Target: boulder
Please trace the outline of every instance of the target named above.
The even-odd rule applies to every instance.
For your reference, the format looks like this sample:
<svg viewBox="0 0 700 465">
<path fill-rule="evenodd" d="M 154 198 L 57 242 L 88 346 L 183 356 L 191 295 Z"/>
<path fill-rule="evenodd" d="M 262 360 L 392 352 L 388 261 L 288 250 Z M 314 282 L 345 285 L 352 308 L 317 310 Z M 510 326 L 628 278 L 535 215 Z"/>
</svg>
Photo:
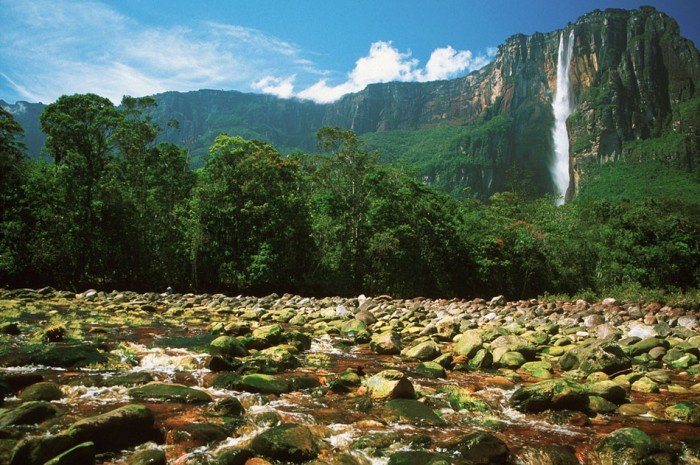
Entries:
<svg viewBox="0 0 700 465">
<path fill-rule="evenodd" d="M 554 379 L 537 383 L 522 387 L 515 391 L 510 399 L 510 405 L 521 412 L 530 413 L 535 413 L 547 410 L 569 410 L 586 411 L 588 404 L 588 398 L 582 387 L 577 383 L 564 379 Z"/>
<path fill-rule="evenodd" d="M 364 384 L 367 388 L 369 396 L 373 399 L 381 399 L 404 398 L 411 399 L 415 397 L 414 387 L 403 372 L 396 370 L 384 370 L 365 380 Z"/>
<path fill-rule="evenodd" d="M 514 465 L 579 465 L 579 462 L 571 451 L 564 447 L 552 445 L 538 447 L 526 447 L 520 450 L 513 460 Z"/>
<path fill-rule="evenodd" d="M 61 399 L 63 397 L 63 393 L 57 384 L 50 382 L 39 382 L 26 387 L 21 393 L 19 398 L 23 401 L 49 401 Z"/>
<path fill-rule="evenodd" d="M 378 354 L 385 355 L 392 355 L 399 354 L 401 350 L 401 341 L 399 335 L 392 331 L 386 331 L 372 336 L 370 343 L 370 349 Z"/>
<path fill-rule="evenodd" d="M 484 432 L 475 432 L 458 438 L 452 449 L 456 451 L 459 457 L 466 460 L 470 465 L 505 465 L 509 457 L 509 451 L 505 443 L 494 435 Z"/>
<path fill-rule="evenodd" d="M 166 465 L 167 462 L 165 453 L 163 450 L 156 448 L 149 448 L 137 452 L 127 459 L 127 465 Z"/>
<path fill-rule="evenodd" d="M 57 417 L 60 413 L 59 409 L 48 402 L 42 401 L 30 401 L 19 405 L 13 409 L 0 414 L 0 428 L 15 425 L 23 425 L 36 424 L 52 418 Z"/>
<path fill-rule="evenodd" d="M 95 463 L 96 450 L 95 445 L 91 442 L 86 442 L 77 445 L 74 447 L 62 453 L 46 463 L 45 465 L 91 465 Z"/>
<path fill-rule="evenodd" d="M 611 433 L 602 440 L 595 448 L 589 456 L 589 461 L 598 465 L 639 465 L 657 463 L 665 463 L 661 462 L 653 461 L 653 456 L 658 454 L 659 456 L 668 455 L 660 451 L 658 443 L 642 431 L 636 428 L 621 428 Z M 672 463 L 671 457 L 667 457 L 667 463 Z"/>
<path fill-rule="evenodd" d="M 299 463 L 313 459 L 318 455 L 318 447 L 314 438 L 308 427 L 295 424 L 283 424 L 269 429 L 255 436 L 251 443 L 251 448 L 257 453 L 266 457 L 277 460 Z"/>
<path fill-rule="evenodd" d="M 438 426 L 445 425 L 445 421 L 441 418 L 430 408 L 425 404 L 412 399 L 392 399 L 386 405 L 389 415 L 393 419 L 399 422 L 411 424 L 417 426 Z"/>
<path fill-rule="evenodd" d="M 98 453 L 116 451 L 135 446 L 158 438 L 157 432 L 154 428 L 154 413 L 144 405 L 130 404 L 97 416 L 86 418 L 75 423 L 66 431 L 78 444 L 89 441 L 94 443 Z"/>
<path fill-rule="evenodd" d="M 670 406 L 665 409 L 665 416 L 670 420 L 686 423 L 697 426 L 700 426 L 700 403 L 689 401 L 683 401 Z"/>
<path fill-rule="evenodd" d="M 405 349 L 401 353 L 401 355 L 407 358 L 416 360 L 427 361 L 435 359 L 436 357 L 440 355 L 440 350 L 437 344 L 434 341 L 431 340 L 425 341 Z"/>
<path fill-rule="evenodd" d="M 461 355 L 467 357 L 471 357 L 475 355 L 478 350 L 482 348 L 483 341 L 479 332 L 475 330 L 469 330 L 462 334 L 452 350 L 457 355 Z"/>
<path fill-rule="evenodd" d="M 248 355 L 248 351 L 243 343 L 239 339 L 229 336 L 221 336 L 211 341 L 209 348 L 209 353 L 214 356 L 231 357 L 244 357 Z"/>
<path fill-rule="evenodd" d="M 442 455 L 436 453 L 423 451 L 400 451 L 391 455 L 387 464 L 388 465 L 447 465 L 451 462 Z"/>
<path fill-rule="evenodd" d="M 559 362 L 560 368 L 566 371 L 578 369 L 587 374 L 600 371 L 610 375 L 630 368 L 632 363 L 630 358 L 625 354 L 620 346 L 608 339 L 596 340 L 591 339 L 569 350 L 560 358 Z"/>
<path fill-rule="evenodd" d="M 191 404 L 209 403 L 213 400 L 210 395 L 203 391 L 178 384 L 152 382 L 141 386 L 133 388 L 128 391 L 130 396 L 137 400 L 152 400 L 164 402 L 173 402 Z"/>
</svg>

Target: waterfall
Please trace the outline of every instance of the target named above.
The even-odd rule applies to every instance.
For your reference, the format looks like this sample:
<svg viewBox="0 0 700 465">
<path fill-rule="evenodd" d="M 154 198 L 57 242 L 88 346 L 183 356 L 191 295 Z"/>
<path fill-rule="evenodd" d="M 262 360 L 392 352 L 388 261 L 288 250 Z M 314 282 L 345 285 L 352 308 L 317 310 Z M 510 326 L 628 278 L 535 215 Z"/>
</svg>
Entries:
<svg viewBox="0 0 700 465">
<path fill-rule="evenodd" d="M 573 51 L 574 31 L 571 30 L 565 47 L 563 32 L 560 36 L 558 52 L 556 93 L 552 103 L 552 107 L 555 121 L 552 133 L 554 148 L 554 161 L 550 169 L 559 197 L 556 201 L 557 205 L 563 205 L 570 182 L 569 159 L 569 142 L 566 121 L 572 111 L 570 96 L 569 69 Z"/>
</svg>

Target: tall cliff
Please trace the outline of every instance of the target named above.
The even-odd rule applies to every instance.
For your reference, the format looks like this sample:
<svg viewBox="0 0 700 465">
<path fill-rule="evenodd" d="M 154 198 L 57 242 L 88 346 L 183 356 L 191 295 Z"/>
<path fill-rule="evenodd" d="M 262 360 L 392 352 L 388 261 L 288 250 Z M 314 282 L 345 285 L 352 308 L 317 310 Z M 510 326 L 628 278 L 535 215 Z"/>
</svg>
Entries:
<svg viewBox="0 0 700 465">
<path fill-rule="evenodd" d="M 695 91 L 700 75 L 700 57 L 693 43 L 681 37 L 676 21 L 648 6 L 632 11 L 613 9 L 592 12 L 559 30 L 527 36 L 519 33 L 504 41 L 492 63 L 464 78 L 424 83 L 376 83 L 357 93 L 348 95 L 333 104 L 320 105 L 305 101 L 229 91 L 169 92 L 157 95 L 158 106 L 152 115 L 161 125 L 174 118 L 180 121 L 180 130 L 167 129 L 162 138 L 191 148 L 195 163 L 202 161 L 213 139 L 220 131 L 268 140 L 286 152 L 295 148 L 314 150 L 314 132 L 323 124 L 352 129 L 363 136 L 369 147 L 379 149 L 386 161 L 407 161 L 418 165 L 420 177 L 458 195 L 466 188 L 482 197 L 526 183 L 532 195 L 553 191 L 548 168 L 552 158 L 552 99 L 555 92 L 559 35 L 574 30 L 575 38 L 570 75 L 575 110 L 568 120 L 571 160 L 570 196 L 576 193 L 592 165 L 618 159 L 660 159 L 700 175 L 700 140 L 699 131 L 700 97 Z M 27 130 L 34 126 L 19 119 Z M 27 136 L 36 136 L 34 129 Z"/>
</svg>

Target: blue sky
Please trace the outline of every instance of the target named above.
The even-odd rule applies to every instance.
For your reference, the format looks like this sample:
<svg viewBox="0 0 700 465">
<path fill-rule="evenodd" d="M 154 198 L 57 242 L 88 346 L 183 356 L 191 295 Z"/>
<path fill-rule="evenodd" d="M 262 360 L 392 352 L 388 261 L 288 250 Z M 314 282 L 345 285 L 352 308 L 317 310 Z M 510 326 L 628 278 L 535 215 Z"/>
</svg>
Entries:
<svg viewBox="0 0 700 465">
<path fill-rule="evenodd" d="M 366 0 L 248 1 L 122 0 L 118 1 L 20 0 L 0 0 L 0 98 L 12 102 L 16 100 L 51 102 L 64 93 L 95 92 L 118 102 L 123 94 L 138 96 L 171 90 L 185 91 L 206 88 L 268 93 L 280 96 L 305 98 L 321 102 L 332 101 L 349 92 L 359 91 L 371 82 L 436 80 L 461 76 L 488 63 L 493 57 L 496 46 L 515 33 L 547 32 L 564 26 L 589 10 L 611 7 L 634 8 L 648 3 L 677 19 L 683 35 L 698 44 L 700 37 L 700 3 L 696 0 L 638 1 L 624 0 L 596 1 L 495 0 L 371 1 Z"/>
</svg>

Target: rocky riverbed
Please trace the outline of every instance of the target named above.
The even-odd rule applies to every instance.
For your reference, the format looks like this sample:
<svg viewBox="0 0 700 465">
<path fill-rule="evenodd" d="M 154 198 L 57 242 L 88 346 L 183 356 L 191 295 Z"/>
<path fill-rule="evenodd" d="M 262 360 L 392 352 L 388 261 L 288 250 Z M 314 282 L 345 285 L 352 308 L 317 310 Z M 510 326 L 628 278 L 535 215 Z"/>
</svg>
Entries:
<svg viewBox="0 0 700 465">
<path fill-rule="evenodd" d="M 79 294 L 45 289 L 0 290 L 0 463 L 15 465 L 151 464 L 208 465 L 308 463 L 319 464 L 523 464 L 699 464 L 700 460 L 700 333 L 697 311 L 646 303 L 622 303 L 610 298 L 598 303 L 486 300 L 398 300 L 385 296 L 349 298 L 317 298 L 272 295 L 260 298 L 207 295 L 85 291 Z"/>
</svg>

